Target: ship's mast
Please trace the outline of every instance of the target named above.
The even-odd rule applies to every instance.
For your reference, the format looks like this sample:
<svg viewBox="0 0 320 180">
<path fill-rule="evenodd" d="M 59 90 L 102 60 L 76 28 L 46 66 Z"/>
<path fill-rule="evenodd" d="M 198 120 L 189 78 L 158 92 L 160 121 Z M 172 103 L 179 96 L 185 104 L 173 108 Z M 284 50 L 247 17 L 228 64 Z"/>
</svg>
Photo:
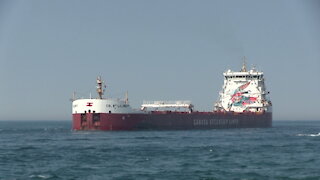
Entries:
<svg viewBox="0 0 320 180">
<path fill-rule="evenodd" d="M 241 72 L 247 72 L 246 63 L 246 58 L 244 55 L 243 60 L 243 64 L 241 70 Z"/>
<path fill-rule="evenodd" d="M 125 96 L 125 104 L 129 104 L 128 93 L 128 91 L 126 91 Z"/>
<path fill-rule="evenodd" d="M 76 92 L 74 91 L 72 95 L 72 99 L 71 97 L 70 101 L 72 101 L 72 102 L 76 100 Z"/>
<path fill-rule="evenodd" d="M 97 92 L 99 96 L 99 99 L 102 99 L 103 97 L 103 96 L 106 86 L 105 86 L 103 81 L 102 80 L 100 76 L 98 76 L 97 79 Z"/>
</svg>

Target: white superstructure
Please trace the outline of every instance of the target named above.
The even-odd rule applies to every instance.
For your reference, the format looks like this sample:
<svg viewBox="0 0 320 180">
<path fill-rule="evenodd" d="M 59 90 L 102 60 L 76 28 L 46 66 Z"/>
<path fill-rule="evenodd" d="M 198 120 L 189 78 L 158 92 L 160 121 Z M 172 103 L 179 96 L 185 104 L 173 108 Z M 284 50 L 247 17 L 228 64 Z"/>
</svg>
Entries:
<svg viewBox="0 0 320 180">
<path fill-rule="evenodd" d="M 87 113 L 138 113 L 137 111 L 131 108 L 129 104 L 126 104 L 124 100 L 116 99 L 78 99 L 73 101 L 72 106 L 72 112 L 73 114 L 77 114 L 82 113 L 80 114 Z"/>
<path fill-rule="evenodd" d="M 119 99 L 103 98 L 103 95 L 105 91 L 105 87 L 106 87 L 100 77 L 98 77 L 97 80 L 97 89 L 98 97 L 96 98 L 81 99 L 77 99 L 73 96 L 72 108 L 72 112 L 73 114 L 94 113 L 143 113 L 143 112 L 136 110 L 132 109 L 129 104 L 128 102 L 128 98 L 127 93 L 125 98 L 123 99 Z"/>
<path fill-rule="evenodd" d="M 256 71 L 255 68 L 248 71 L 247 70 L 245 62 L 244 61 L 241 71 L 237 72 L 229 70 L 223 73 L 224 77 L 224 82 L 222 90 L 219 94 L 220 95 L 218 101 L 215 103 L 214 108 L 215 111 L 234 112 L 272 112 L 272 105 L 270 101 L 267 96 L 269 93 L 266 89 L 265 85 L 264 80 L 263 72 Z"/>
<path fill-rule="evenodd" d="M 155 109 L 160 108 L 184 108 L 189 110 L 189 112 L 192 112 L 194 107 L 191 103 L 191 101 L 144 101 L 142 105 L 141 106 L 141 110 L 146 110 L 147 108 L 151 108 Z"/>
</svg>

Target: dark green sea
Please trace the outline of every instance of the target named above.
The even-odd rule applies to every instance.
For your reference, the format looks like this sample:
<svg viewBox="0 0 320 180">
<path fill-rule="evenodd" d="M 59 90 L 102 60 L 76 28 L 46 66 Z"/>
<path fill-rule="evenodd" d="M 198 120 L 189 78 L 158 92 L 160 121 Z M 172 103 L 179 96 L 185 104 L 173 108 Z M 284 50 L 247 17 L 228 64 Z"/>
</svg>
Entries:
<svg viewBox="0 0 320 180">
<path fill-rule="evenodd" d="M 125 179 L 163 179 L 170 180 L 183 179 L 252 180 L 277 179 L 290 180 L 297 179 L 320 180 L 320 121 L 274 121 L 273 128 L 197 130 L 179 131 L 127 131 L 115 132 L 71 131 L 71 121 L 0 121 L 0 180 L 59 179 L 63 180 L 80 179 L 86 180 Z"/>
</svg>

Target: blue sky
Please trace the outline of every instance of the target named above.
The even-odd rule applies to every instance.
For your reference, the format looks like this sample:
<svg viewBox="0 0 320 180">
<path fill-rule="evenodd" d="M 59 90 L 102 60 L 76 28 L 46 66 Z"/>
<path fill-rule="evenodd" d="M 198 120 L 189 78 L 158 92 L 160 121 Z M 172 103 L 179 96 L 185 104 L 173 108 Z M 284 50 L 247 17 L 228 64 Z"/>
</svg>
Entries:
<svg viewBox="0 0 320 180">
<path fill-rule="evenodd" d="M 107 97 L 123 97 L 125 92 L 129 90 L 129 99 L 132 106 L 138 108 L 143 100 L 191 100 L 198 110 L 212 110 L 213 102 L 217 100 L 223 81 L 222 73 L 228 69 L 239 70 L 242 63 L 242 56 L 246 56 L 249 64 L 253 64 L 265 73 L 267 87 L 271 93 L 275 120 L 320 120 L 319 104 L 320 100 L 320 1 L 313 0 L 303 1 L 294 0 L 244 1 L 167 0 L 161 1 L 140 0 L 132 1 L 87 1 L 61 0 L 51 1 L 33 0 L 27 1 L 1 0 L 0 5 L 0 120 L 71 120 L 71 104 L 70 99 L 73 91 L 77 91 L 79 96 L 87 97 L 91 91 L 95 96 L 95 77 L 100 74 L 108 84 Z"/>
</svg>

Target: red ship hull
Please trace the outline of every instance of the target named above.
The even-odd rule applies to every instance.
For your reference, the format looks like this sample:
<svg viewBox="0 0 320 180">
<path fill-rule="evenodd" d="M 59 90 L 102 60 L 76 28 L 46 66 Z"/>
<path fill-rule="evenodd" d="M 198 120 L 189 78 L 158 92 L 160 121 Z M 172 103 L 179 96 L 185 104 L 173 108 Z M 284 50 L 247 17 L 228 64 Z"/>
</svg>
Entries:
<svg viewBox="0 0 320 180">
<path fill-rule="evenodd" d="M 161 111 L 159 112 L 153 112 L 149 114 L 129 114 L 95 113 L 77 114 L 73 114 L 73 130 L 176 130 L 199 129 L 208 129 L 231 128 L 263 128 L 272 127 L 272 113 L 234 113 L 206 112 L 195 112 L 191 113 L 179 112 L 173 112 Z"/>
</svg>

